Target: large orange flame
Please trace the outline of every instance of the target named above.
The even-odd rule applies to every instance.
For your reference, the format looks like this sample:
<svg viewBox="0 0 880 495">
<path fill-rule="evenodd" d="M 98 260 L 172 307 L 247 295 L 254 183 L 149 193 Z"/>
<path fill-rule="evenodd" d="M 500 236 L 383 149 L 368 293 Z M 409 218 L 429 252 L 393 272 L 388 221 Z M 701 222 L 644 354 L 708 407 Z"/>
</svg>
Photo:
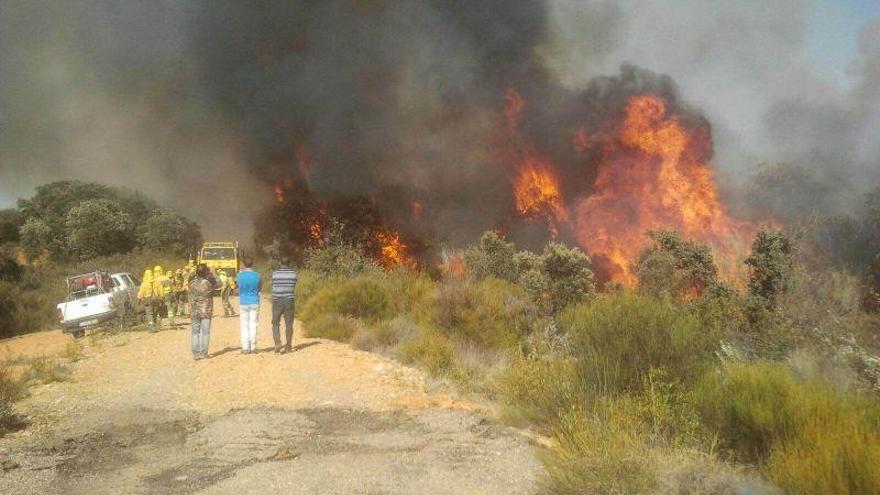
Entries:
<svg viewBox="0 0 880 495">
<path fill-rule="evenodd" d="M 605 157 L 599 166 L 592 194 L 579 201 L 575 209 L 574 230 L 577 241 L 589 251 L 606 257 L 612 265 L 614 278 L 629 285 L 635 282 L 630 266 L 648 241 L 646 232 L 653 229 L 668 228 L 679 230 L 684 236 L 706 242 L 714 247 L 723 274 L 731 276 L 735 273 L 738 259 L 744 251 L 748 239 L 755 229 L 750 225 L 731 219 L 719 199 L 717 189 L 708 164 L 702 162 L 710 145 L 708 132 L 700 128 L 691 129 L 682 124 L 679 116 L 669 113 L 664 99 L 651 95 L 632 97 L 626 106 L 624 118 L 615 135 L 606 140 Z M 576 135 L 573 142 L 576 149 L 583 141 L 583 136 Z"/>
<path fill-rule="evenodd" d="M 384 267 L 401 267 L 414 268 L 416 264 L 409 252 L 409 248 L 400 238 L 400 233 L 390 229 L 386 229 L 376 233 L 376 238 L 381 245 L 380 249 L 381 259 L 379 260 Z"/>
<path fill-rule="evenodd" d="M 515 89 L 511 88 L 505 94 L 505 115 L 507 122 L 507 138 L 509 142 L 508 154 L 516 170 L 516 176 L 513 180 L 513 189 L 517 209 L 524 218 L 531 220 L 543 218 L 553 236 L 557 236 L 559 223 L 568 222 L 568 215 L 565 209 L 557 178 L 549 162 L 541 158 L 519 132 L 518 127 L 520 118 L 526 102 Z"/>
</svg>

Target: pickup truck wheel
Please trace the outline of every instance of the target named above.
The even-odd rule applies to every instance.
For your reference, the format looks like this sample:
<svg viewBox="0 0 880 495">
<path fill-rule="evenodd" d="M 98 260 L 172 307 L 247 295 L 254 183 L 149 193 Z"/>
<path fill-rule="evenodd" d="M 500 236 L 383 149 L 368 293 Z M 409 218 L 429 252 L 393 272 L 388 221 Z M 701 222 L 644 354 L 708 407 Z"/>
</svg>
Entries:
<svg viewBox="0 0 880 495">
<path fill-rule="evenodd" d="M 76 339 L 79 339 L 85 336 L 85 330 L 77 330 L 72 332 L 71 331 L 72 336 Z"/>
</svg>

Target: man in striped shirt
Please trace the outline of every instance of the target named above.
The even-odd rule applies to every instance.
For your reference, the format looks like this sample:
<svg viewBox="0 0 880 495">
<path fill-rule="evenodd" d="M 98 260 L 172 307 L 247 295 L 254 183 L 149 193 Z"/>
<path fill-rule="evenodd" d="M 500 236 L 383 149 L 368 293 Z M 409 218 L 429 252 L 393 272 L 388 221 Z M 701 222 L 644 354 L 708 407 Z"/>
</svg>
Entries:
<svg viewBox="0 0 880 495">
<path fill-rule="evenodd" d="M 282 256 L 279 267 L 272 272 L 272 329 L 276 353 L 281 353 L 282 349 L 280 337 L 280 321 L 283 313 L 285 321 L 285 332 L 286 342 L 283 349 L 285 353 L 291 351 L 293 333 L 294 311 L 294 297 L 297 274 L 290 266 L 290 257 Z"/>
</svg>

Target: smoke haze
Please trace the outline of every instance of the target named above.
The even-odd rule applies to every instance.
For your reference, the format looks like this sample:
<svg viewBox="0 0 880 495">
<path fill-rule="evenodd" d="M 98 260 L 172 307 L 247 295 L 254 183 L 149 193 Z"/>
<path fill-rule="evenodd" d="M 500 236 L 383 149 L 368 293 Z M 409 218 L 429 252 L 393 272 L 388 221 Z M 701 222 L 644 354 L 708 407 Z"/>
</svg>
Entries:
<svg viewBox="0 0 880 495">
<path fill-rule="evenodd" d="M 496 0 L 339 0 L 274 2 L 192 1 L 117 2 L 92 0 L 71 3 L 14 1 L 0 3 L 0 199 L 28 196 L 35 185 L 68 177 L 137 189 L 201 222 L 207 237 L 249 237 L 252 215 L 272 202 L 272 185 L 286 178 L 303 181 L 318 195 L 356 194 L 377 196 L 386 216 L 406 215 L 409 201 L 423 201 L 429 224 L 457 244 L 511 215 L 510 179 L 493 148 L 506 90 L 514 86 L 528 103 L 522 130 L 559 165 L 564 188 L 588 190 L 592 171 L 560 144 L 578 125 L 599 123 L 633 94 L 648 91 L 664 95 L 683 113 L 711 123 L 722 186 L 735 198 L 739 180 L 761 163 L 794 161 L 821 186 L 812 206 L 845 213 L 878 178 L 880 167 L 880 22 L 868 23 L 859 35 L 859 52 L 852 64 L 852 86 L 844 88 L 830 79 L 806 52 L 811 19 L 809 3 L 792 0 L 693 3 L 652 0 L 526 0 L 515 2 Z"/>
</svg>

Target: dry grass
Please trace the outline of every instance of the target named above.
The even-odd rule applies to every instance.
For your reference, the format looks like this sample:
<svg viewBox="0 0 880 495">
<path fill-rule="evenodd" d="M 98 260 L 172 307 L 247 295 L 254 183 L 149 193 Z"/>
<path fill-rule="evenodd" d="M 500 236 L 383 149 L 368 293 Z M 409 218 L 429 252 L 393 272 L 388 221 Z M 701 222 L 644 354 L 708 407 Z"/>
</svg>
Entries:
<svg viewBox="0 0 880 495">
<path fill-rule="evenodd" d="M 323 338 L 343 342 L 349 342 L 355 334 L 359 333 L 363 328 L 361 321 L 355 318 L 334 313 L 329 313 L 317 317 L 311 320 L 309 324 L 305 326 L 305 336 L 312 338 Z"/>
<path fill-rule="evenodd" d="M 46 357 L 39 357 L 31 360 L 29 368 L 23 373 L 22 380 L 27 383 L 41 383 L 43 384 L 57 382 L 62 382 L 68 380 L 70 376 L 70 369 L 59 363 L 54 359 Z"/>
</svg>

